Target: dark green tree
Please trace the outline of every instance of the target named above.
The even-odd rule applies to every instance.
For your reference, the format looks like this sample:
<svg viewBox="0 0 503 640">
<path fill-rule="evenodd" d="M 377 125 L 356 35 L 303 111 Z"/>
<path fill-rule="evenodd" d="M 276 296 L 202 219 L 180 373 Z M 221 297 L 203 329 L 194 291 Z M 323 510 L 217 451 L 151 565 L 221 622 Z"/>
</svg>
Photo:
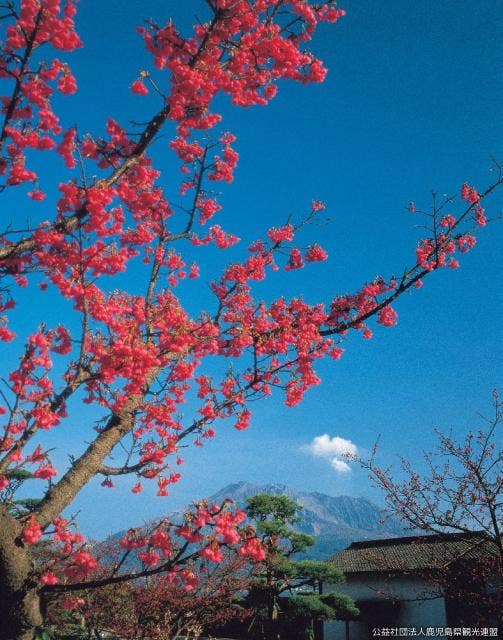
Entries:
<svg viewBox="0 0 503 640">
<path fill-rule="evenodd" d="M 291 640 L 311 640 L 315 635 L 315 625 L 327 620 L 351 618 L 359 613 L 350 597 L 334 593 L 322 594 L 322 585 L 338 583 L 343 580 L 342 574 L 329 563 L 310 560 L 297 560 L 298 554 L 302 554 L 315 544 L 315 538 L 293 528 L 300 520 L 301 505 L 285 495 L 277 496 L 259 494 L 248 499 L 247 514 L 253 522 L 267 552 L 267 557 L 255 570 L 255 579 L 248 596 L 249 603 L 257 612 L 250 629 L 254 637 L 266 640 L 279 640 L 283 638 Z"/>
</svg>

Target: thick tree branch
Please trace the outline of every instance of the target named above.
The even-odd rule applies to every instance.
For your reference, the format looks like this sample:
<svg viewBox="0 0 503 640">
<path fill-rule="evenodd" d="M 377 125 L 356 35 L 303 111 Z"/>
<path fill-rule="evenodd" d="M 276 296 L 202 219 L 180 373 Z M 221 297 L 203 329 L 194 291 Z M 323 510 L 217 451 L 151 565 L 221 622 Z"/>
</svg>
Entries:
<svg viewBox="0 0 503 640">
<path fill-rule="evenodd" d="M 105 427 L 87 449 L 73 464 L 57 483 L 52 486 L 37 507 L 33 510 L 42 528 L 47 527 L 51 521 L 61 513 L 74 499 L 77 494 L 101 468 L 106 457 L 125 435 L 131 431 L 135 422 L 135 414 L 143 401 L 143 395 L 138 394 L 131 397 L 120 412 L 111 415 Z M 147 378 L 145 385 L 145 391 L 159 373 L 158 369 L 153 369 Z"/>
</svg>

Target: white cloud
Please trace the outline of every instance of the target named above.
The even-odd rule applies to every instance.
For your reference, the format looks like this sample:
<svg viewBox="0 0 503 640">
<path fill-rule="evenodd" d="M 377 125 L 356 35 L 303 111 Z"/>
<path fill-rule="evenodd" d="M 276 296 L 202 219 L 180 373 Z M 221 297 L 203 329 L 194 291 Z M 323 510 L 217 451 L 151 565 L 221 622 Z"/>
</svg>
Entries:
<svg viewBox="0 0 503 640">
<path fill-rule="evenodd" d="M 323 434 L 314 438 L 311 443 L 304 448 L 315 456 L 329 459 L 332 467 L 337 473 L 346 473 L 351 471 L 350 466 L 342 458 L 356 456 L 358 452 L 357 446 L 350 440 L 337 436 L 331 436 L 327 434 Z"/>
<path fill-rule="evenodd" d="M 331 462 L 331 464 L 335 471 L 341 473 L 346 473 L 351 471 L 351 469 L 349 465 L 345 462 L 336 458 L 334 458 Z"/>
<path fill-rule="evenodd" d="M 336 436 L 330 437 L 327 433 L 314 438 L 308 448 L 314 456 L 325 457 L 340 457 L 348 455 L 355 456 L 357 452 L 357 448 L 355 444 L 349 440 Z"/>
</svg>

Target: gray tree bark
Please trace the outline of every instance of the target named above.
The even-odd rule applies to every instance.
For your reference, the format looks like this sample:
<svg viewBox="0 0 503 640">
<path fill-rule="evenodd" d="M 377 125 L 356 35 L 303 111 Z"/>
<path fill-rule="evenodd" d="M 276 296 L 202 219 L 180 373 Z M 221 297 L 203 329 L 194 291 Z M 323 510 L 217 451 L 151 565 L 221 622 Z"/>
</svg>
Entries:
<svg viewBox="0 0 503 640">
<path fill-rule="evenodd" d="M 0 640 L 33 640 L 36 630 L 43 622 L 37 581 L 33 575 L 33 565 L 29 551 L 20 539 L 21 525 L 8 512 L 4 505 L 0 505 Z"/>
</svg>

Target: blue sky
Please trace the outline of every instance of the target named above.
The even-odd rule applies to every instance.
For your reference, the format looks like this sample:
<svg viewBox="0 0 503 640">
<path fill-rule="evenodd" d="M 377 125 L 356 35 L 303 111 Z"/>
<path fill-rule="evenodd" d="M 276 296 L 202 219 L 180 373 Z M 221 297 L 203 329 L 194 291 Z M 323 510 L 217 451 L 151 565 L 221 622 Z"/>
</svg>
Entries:
<svg viewBox="0 0 503 640">
<path fill-rule="evenodd" d="M 348 13 L 335 27 L 322 26 L 312 48 L 330 68 L 326 83 L 305 87 L 283 84 L 269 108 L 231 109 L 226 99 L 218 102 L 227 129 L 236 134 L 240 160 L 234 183 L 223 189 L 220 224 L 243 238 L 243 247 L 231 250 L 229 260 L 243 254 L 245 244 L 293 213 L 303 214 L 313 198 L 326 202 L 331 225 L 307 230 L 304 243 L 319 239 L 330 254 L 330 261 L 287 277 L 277 274 L 256 288 L 258 297 L 301 294 L 310 302 L 329 301 L 335 294 L 349 292 L 379 274 L 386 277 L 411 264 L 419 232 L 405 208 L 410 199 L 427 208 L 431 192 L 456 193 L 464 180 L 481 187 L 491 182 L 490 157 L 503 158 L 501 116 L 503 85 L 501 80 L 503 15 L 498 2 L 402 0 L 386 4 L 348 0 L 341 5 Z M 82 510 L 79 519 L 82 530 L 96 537 L 143 521 L 219 490 L 225 484 L 243 479 L 255 482 L 284 482 L 297 489 L 375 497 L 364 472 L 337 473 L 326 459 L 306 453 L 304 446 L 322 433 L 349 439 L 364 453 L 381 433 L 382 460 L 389 463 L 401 454 L 413 459 L 432 446 L 433 426 L 452 427 L 461 434 L 477 423 L 476 412 L 490 411 L 490 391 L 501 384 L 503 370 L 500 350 L 502 305 L 500 263 L 503 223 L 495 222 L 480 233 L 477 248 L 462 259 L 460 270 L 432 274 L 423 287 L 398 301 L 399 325 L 393 328 L 376 327 L 373 341 L 350 337 L 342 361 L 322 363 L 319 369 L 324 384 L 310 391 L 301 405 L 289 410 L 278 396 L 255 407 L 253 427 L 239 434 L 229 425 L 220 426 L 218 437 L 203 448 L 187 449 L 183 478 L 167 498 L 132 495 L 126 485 L 110 490 L 87 486 L 70 511 Z M 203 1 L 130 0 L 124 2 L 88 0 L 79 4 L 78 25 L 85 47 L 70 57 L 79 86 L 78 96 L 60 102 L 66 126 L 79 122 L 79 130 L 101 131 L 108 114 L 122 121 L 147 119 L 158 104 L 132 95 L 128 88 L 139 70 L 152 66 L 134 27 L 150 16 L 161 24 L 172 16 L 176 24 L 188 29 L 195 15 L 206 15 Z M 166 170 L 164 184 L 177 186 L 166 138 L 154 150 L 159 164 Z M 202 283 L 209 281 L 222 255 L 210 252 L 202 263 Z M 41 301 L 29 309 L 23 321 L 27 331 L 40 320 Z M 74 436 L 60 431 L 55 460 L 65 461 L 65 446 Z M 196 287 L 186 294 L 190 309 L 199 309 L 204 287 Z M 501 214 L 503 199 L 500 192 L 486 204 L 490 217 Z M 78 431 L 91 416 L 76 406 L 71 425 Z M 60 319 L 67 309 L 56 305 L 46 313 Z"/>
</svg>

